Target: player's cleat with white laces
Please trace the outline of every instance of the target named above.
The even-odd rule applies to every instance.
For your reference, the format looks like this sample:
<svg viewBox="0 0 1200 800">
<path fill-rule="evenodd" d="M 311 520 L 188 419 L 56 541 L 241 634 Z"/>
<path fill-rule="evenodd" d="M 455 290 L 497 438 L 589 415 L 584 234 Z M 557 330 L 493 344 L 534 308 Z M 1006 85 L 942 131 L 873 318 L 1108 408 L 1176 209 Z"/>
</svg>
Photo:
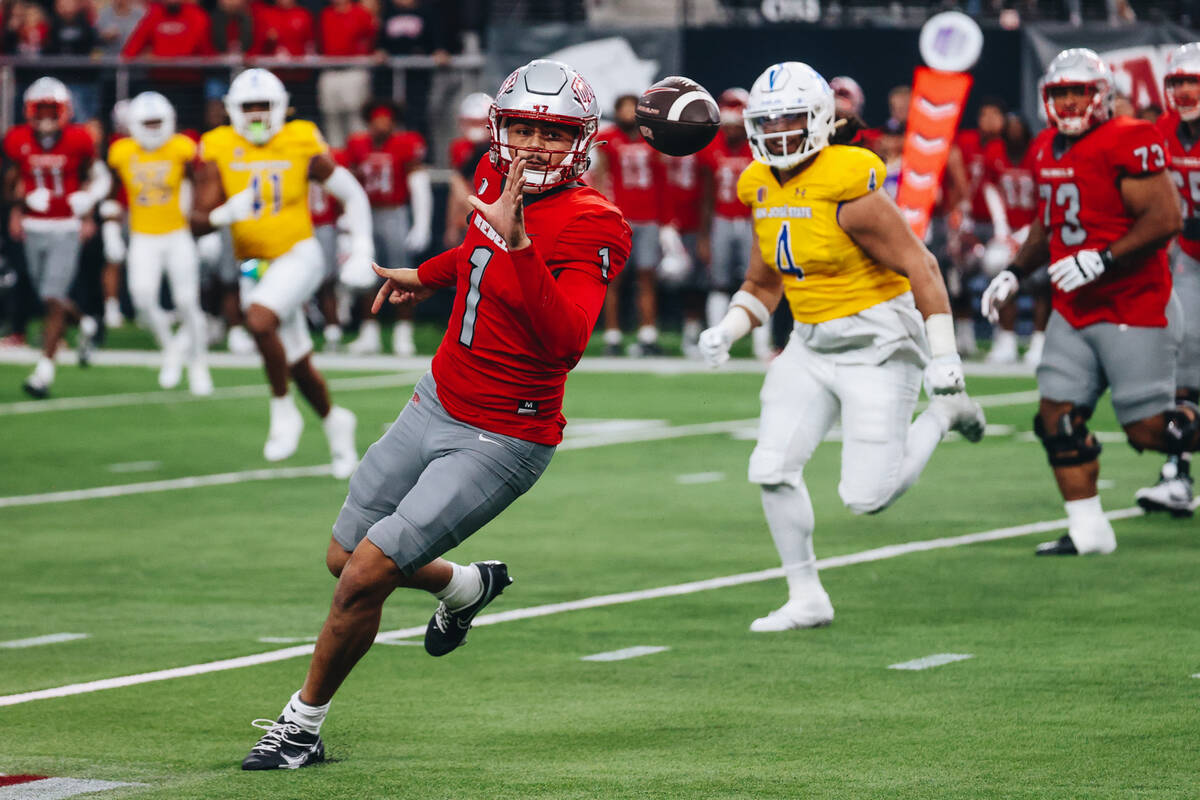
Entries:
<svg viewBox="0 0 1200 800">
<path fill-rule="evenodd" d="M 213 394 L 214 387 L 210 372 L 206 364 L 199 361 L 189 362 L 187 369 L 188 389 L 193 396 L 209 396 Z"/>
<path fill-rule="evenodd" d="M 1147 512 L 1166 511 L 1176 517 L 1191 517 L 1194 512 L 1192 507 L 1193 487 L 1191 477 L 1176 473 L 1173 464 L 1167 463 L 1159 480 L 1154 486 L 1139 489 L 1135 494 L 1135 502 Z"/>
<path fill-rule="evenodd" d="M 782 607 L 771 612 L 766 616 L 754 620 L 750 626 L 750 632 L 777 632 L 822 627 L 830 624 L 834 618 L 834 610 L 827 594 L 823 591 L 803 599 L 791 600 Z"/>
<path fill-rule="evenodd" d="M 334 406 L 322 422 L 328 442 L 331 455 L 331 472 L 336 479 L 346 479 L 352 475 L 358 463 L 358 457 L 355 443 L 356 417 L 354 413 L 342 407 Z"/>
<path fill-rule="evenodd" d="M 242 770 L 296 769 L 324 761 L 325 757 L 324 746 L 319 734 L 313 734 L 303 730 L 296 724 L 287 722 L 281 715 L 276 721 L 257 719 L 252 722 L 253 726 L 267 731 L 252 748 L 242 763 Z"/>
<path fill-rule="evenodd" d="M 986 426 L 986 420 L 982 407 L 964 392 L 957 392 L 952 394 L 935 395 L 931 401 L 931 406 L 937 406 L 949 421 L 949 429 L 959 433 L 970 442 L 979 442 L 983 437 Z"/>
<path fill-rule="evenodd" d="M 506 563 L 498 561 L 475 562 L 470 566 L 478 569 L 483 583 L 483 593 L 477 601 L 457 610 L 450 610 L 444 602 L 440 602 L 427 627 L 424 643 L 426 651 L 433 656 L 443 656 L 463 644 L 472 622 L 478 613 L 514 581 L 508 575 Z"/>
<path fill-rule="evenodd" d="M 290 457 L 297 449 L 303 428 L 303 419 L 290 394 L 280 398 L 272 398 L 270 402 L 270 421 L 268 438 L 263 449 L 264 458 L 269 461 L 279 461 Z"/>
</svg>

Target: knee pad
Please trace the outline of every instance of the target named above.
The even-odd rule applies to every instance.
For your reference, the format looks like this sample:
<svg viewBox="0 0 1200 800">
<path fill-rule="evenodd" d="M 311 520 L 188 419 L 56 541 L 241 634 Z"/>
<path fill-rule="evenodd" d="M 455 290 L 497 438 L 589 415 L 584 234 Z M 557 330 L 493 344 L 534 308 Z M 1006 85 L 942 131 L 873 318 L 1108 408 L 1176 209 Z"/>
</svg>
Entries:
<svg viewBox="0 0 1200 800">
<path fill-rule="evenodd" d="M 1186 400 L 1180 402 L 1177 407 L 1164 413 L 1165 422 L 1164 433 L 1164 449 L 1168 454 L 1177 455 L 1187 452 L 1191 452 L 1197 449 L 1197 439 L 1200 432 L 1200 408 L 1195 404 Z M 1191 415 L 1185 413 L 1184 408 L 1191 410 Z"/>
<path fill-rule="evenodd" d="M 1088 429 L 1086 424 L 1093 410 L 1086 407 L 1076 407 L 1059 418 L 1055 431 L 1048 433 L 1039 413 L 1034 419 L 1034 431 L 1046 450 L 1049 464 L 1053 467 L 1082 465 L 1097 460 L 1103 448 Z"/>
</svg>

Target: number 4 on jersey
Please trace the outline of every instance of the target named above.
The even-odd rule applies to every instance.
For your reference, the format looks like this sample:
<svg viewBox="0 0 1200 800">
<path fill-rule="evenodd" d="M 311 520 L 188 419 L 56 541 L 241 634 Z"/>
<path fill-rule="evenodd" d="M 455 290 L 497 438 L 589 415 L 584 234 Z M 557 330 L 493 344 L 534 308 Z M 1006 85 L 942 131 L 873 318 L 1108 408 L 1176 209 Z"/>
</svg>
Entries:
<svg viewBox="0 0 1200 800">
<path fill-rule="evenodd" d="M 791 250 L 790 241 L 789 223 L 785 222 L 781 225 L 776 244 L 775 255 L 775 264 L 780 273 L 794 276 L 798 279 L 803 280 L 805 276 L 803 269 L 796 265 L 794 257 Z"/>
</svg>

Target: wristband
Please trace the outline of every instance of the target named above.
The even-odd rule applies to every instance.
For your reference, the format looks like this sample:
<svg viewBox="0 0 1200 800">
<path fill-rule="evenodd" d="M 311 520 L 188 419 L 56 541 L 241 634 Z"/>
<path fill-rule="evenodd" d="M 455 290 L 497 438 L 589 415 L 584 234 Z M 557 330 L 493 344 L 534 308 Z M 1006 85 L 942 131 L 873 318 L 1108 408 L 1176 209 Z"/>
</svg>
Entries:
<svg viewBox="0 0 1200 800">
<path fill-rule="evenodd" d="M 925 319 L 926 334 L 930 347 L 931 355 L 935 358 L 951 355 L 957 355 L 954 321 L 951 315 L 947 313 L 935 313 Z"/>
<path fill-rule="evenodd" d="M 1106 248 L 1099 253 L 1101 261 L 1106 271 L 1107 271 L 1113 268 L 1115 262 L 1115 258 L 1110 249 Z"/>
<path fill-rule="evenodd" d="M 752 320 L 761 325 L 766 325 L 770 319 L 770 312 L 765 305 L 753 294 L 744 290 L 740 290 L 731 297 L 731 307 L 736 306 L 743 308 Z"/>
</svg>

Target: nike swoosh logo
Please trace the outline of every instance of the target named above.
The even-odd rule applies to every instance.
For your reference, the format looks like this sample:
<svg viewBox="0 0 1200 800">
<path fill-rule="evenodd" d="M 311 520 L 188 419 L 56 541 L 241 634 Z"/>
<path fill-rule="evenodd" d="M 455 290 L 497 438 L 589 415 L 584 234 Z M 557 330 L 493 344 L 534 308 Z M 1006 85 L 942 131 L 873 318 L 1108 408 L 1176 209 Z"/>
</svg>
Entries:
<svg viewBox="0 0 1200 800">
<path fill-rule="evenodd" d="M 291 768 L 296 768 L 300 766 L 305 759 L 306 753 L 301 754 L 293 757 L 281 752 L 280 751 L 280 756 L 286 761 Z"/>
<path fill-rule="evenodd" d="M 486 437 L 482 434 L 479 434 L 478 438 L 481 441 L 503 446 L 501 442 Z"/>
</svg>

